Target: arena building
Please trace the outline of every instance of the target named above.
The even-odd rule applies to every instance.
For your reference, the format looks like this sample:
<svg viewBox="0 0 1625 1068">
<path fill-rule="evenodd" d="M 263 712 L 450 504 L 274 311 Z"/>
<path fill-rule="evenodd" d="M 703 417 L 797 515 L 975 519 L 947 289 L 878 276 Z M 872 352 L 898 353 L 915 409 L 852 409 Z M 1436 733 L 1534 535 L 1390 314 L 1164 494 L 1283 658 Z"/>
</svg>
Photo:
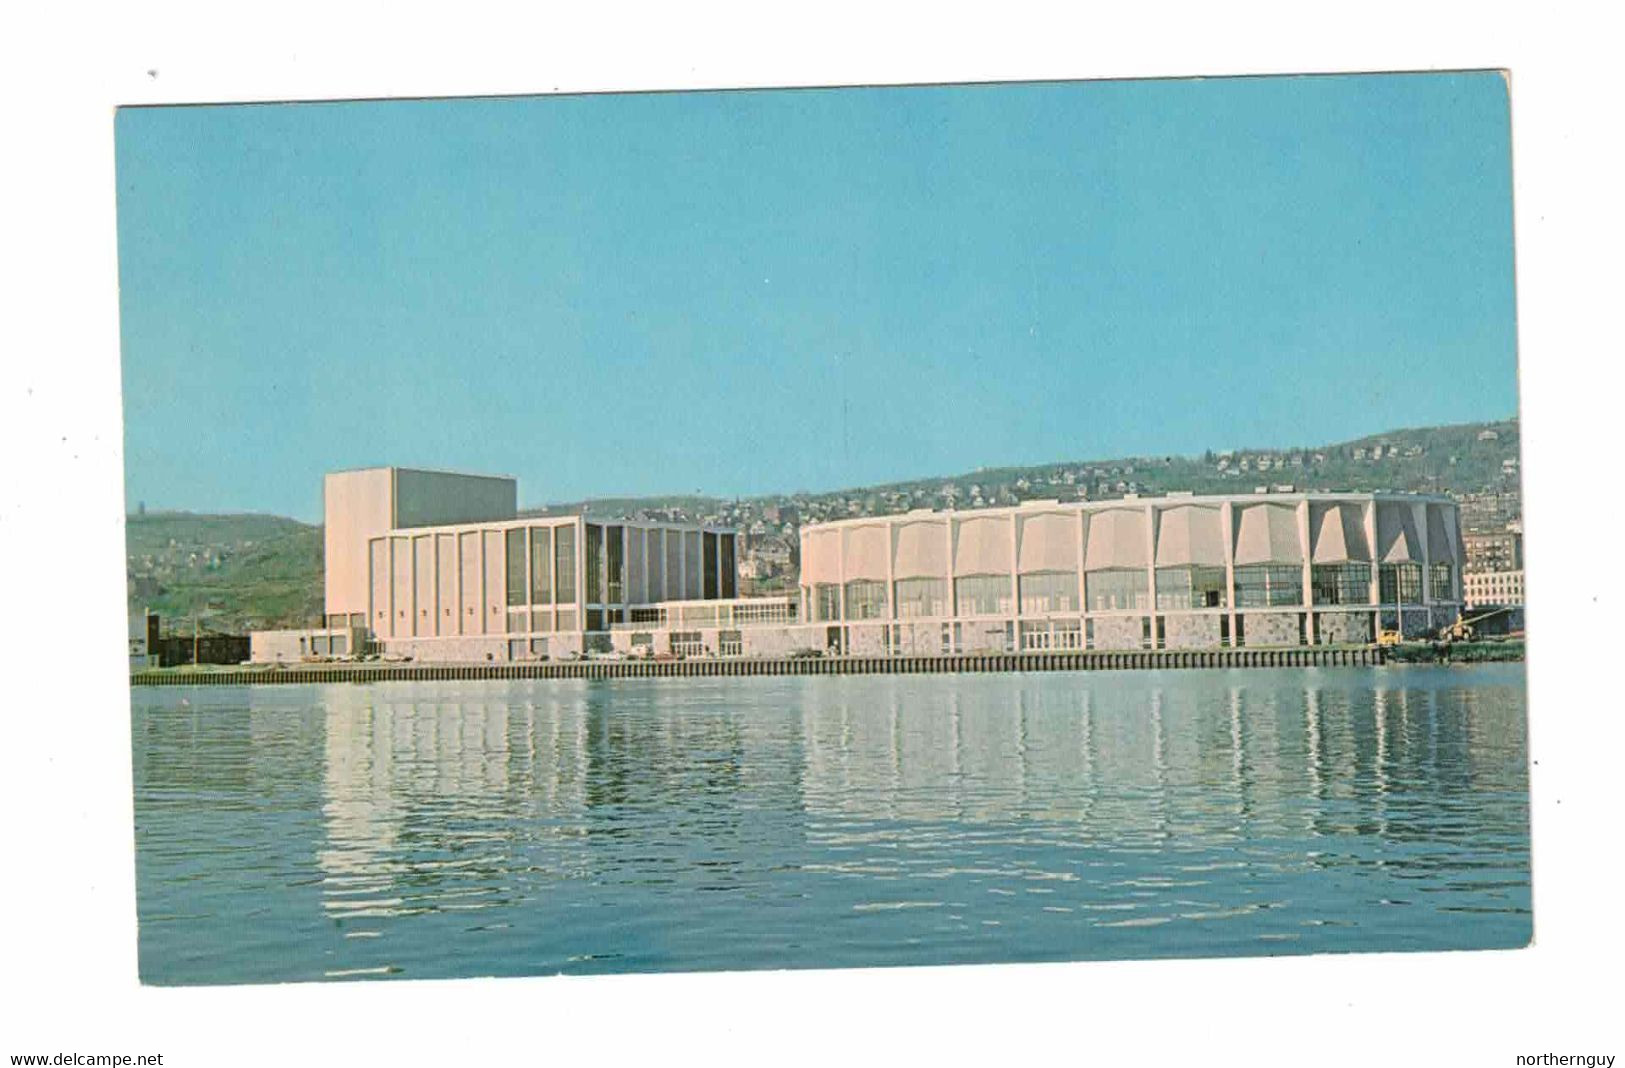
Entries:
<svg viewBox="0 0 1625 1068">
<path fill-rule="evenodd" d="M 1176 496 L 1086 503 L 1030 502 L 1014 507 L 958 512 L 926 511 L 808 526 L 801 531 L 801 593 L 804 621 L 823 628 L 823 645 L 834 651 L 869 655 L 1065 649 L 1171 649 L 1371 642 L 1382 628 L 1422 637 L 1458 618 L 1462 601 L 1461 542 L 1456 504 L 1447 498 L 1415 495 L 1272 493 L 1230 496 Z"/>
<path fill-rule="evenodd" d="M 329 474 L 324 485 L 326 613 L 323 627 L 254 634 L 252 660 L 290 661 L 371 653 L 430 662 L 515 661 L 588 655 L 678 656 L 894 655 L 1094 649 L 1174 649 L 1372 642 L 1382 629 L 1422 638 L 1459 617 L 1463 599 L 1462 544 L 1456 505 L 1445 497 L 1374 493 L 1189 496 L 1068 503 L 1038 501 L 1007 508 L 916 512 L 803 526 L 799 597 L 737 598 L 737 537 L 730 529 L 676 523 L 518 514 L 514 479 L 378 467 Z"/>
</svg>

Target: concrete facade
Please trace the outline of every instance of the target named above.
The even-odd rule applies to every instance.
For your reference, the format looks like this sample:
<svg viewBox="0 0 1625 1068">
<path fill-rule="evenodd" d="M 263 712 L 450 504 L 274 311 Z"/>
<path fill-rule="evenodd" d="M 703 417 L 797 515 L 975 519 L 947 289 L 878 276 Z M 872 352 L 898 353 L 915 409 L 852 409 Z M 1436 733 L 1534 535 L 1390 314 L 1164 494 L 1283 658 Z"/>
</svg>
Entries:
<svg viewBox="0 0 1625 1068">
<path fill-rule="evenodd" d="M 959 512 L 922 511 L 810 525 L 801 529 L 801 603 L 803 624 L 852 627 L 872 620 L 949 623 L 940 652 L 1086 647 L 1100 649 L 1266 647 L 1372 641 L 1380 608 L 1404 617 L 1407 636 L 1421 636 L 1458 618 L 1463 602 L 1463 553 L 1457 505 L 1446 497 L 1384 493 L 1257 493 L 1068 503 L 1036 501 L 1013 507 Z"/>
<path fill-rule="evenodd" d="M 578 515 L 519 517 L 515 480 L 391 467 L 334 473 L 325 480 L 328 630 L 256 635 L 255 661 L 369 653 L 428 662 L 514 661 L 610 654 L 633 657 L 944 654 L 1092 649 L 1120 651 L 1368 643 L 1380 627 L 1423 638 L 1459 617 L 1463 600 L 1463 544 L 1456 505 L 1447 498 L 1383 493 L 1191 495 L 1062 504 L 1054 500 L 963 512 L 921 511 L 803 526 L 799 598 L 737 598 L 737 538 L 730 529 Z"/>
<path fill-rule="evenodd" d="M 366 627 L 335 627 L 255 631 L 250 636 L 250 660 L 259 663 L 300 663 L 308 660 L 352 656 L 365 647 L 367 640 Z"/>
<path fill-rule="evenodd" d="M 517 482 L 511 478 L 389 467 L 332 472 L 324 477 L 324 609 L 329 626 L 367 625 L 370 565 L 368 552 L 371 541 L 396 528 L 513 518 L 517 511 Z"/>
</svg>

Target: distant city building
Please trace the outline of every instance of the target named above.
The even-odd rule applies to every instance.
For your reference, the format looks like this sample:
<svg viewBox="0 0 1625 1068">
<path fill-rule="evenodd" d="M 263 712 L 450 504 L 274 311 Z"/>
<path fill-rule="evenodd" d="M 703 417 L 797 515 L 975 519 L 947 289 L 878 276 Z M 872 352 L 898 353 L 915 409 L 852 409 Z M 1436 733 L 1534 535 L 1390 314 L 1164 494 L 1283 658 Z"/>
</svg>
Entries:
<svg viewBox="0 0 1625 1068">
<path fill-rule="evenodd" d="M 1525 605 L 1524 592 L 1524 573 L 1521 569 L 1508 571 L 1472 571 L 1463 573 L 1463 581 L 1465 601 L 1468 610 L 1502 606 L 1521 606 Z"/>
<path fill-rule="evenodd" d="M 1466 532 L 1462 538 L 1465 557 L 1464 570 L 1468 572 L 1492 572 L 1496 573 L 1521 572 L 1523 564 L 1522 533 L 1513 529 L 1487 533 L 1477 532 Z"/>
</svg>

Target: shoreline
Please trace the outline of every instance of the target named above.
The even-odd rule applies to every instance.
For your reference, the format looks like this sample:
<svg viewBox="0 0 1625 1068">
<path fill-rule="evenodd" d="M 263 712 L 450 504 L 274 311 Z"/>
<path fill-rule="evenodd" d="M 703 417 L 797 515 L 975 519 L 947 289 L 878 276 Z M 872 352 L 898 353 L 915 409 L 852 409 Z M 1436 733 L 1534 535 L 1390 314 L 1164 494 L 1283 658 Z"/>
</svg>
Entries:
<svg viewBox="0 0 1625 1068">
<path fill-rule="evenodd" d="M 1219 668 L 1289 668 L 1431 663 L 1461 664 L 1524 661 L 1523 642 L 1445 644 L 1415 643 L 1387 648 L 1370 645 L 1190 650 L 1056 651 L 925 656 L 788 658 L 703 658 L 676 660 L 590 660 L 483 663 L 328 663 L 159 668 L 131 673 L 130 686 L 245 685 L 506 679 L 580 679 L 980 673 L 1039 671 L 1157 670 Z"/>
</svg>

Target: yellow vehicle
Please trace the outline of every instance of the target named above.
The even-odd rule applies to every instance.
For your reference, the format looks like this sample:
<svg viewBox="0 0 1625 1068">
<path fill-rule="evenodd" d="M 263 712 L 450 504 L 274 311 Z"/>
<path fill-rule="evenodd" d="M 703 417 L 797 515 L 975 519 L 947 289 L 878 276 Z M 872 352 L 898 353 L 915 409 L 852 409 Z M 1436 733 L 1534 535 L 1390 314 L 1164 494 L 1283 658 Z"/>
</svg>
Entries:
<svg viewBox="0 0 1625 1068">
<path fill-rule="evenodd" d="M 1379 630 L 1377 641 L 1378 647 L 1392 647 L 1401 644 L 1403 639 L 1400 631 L 1396 630 L 1385 630 Z"/>
</svg>

